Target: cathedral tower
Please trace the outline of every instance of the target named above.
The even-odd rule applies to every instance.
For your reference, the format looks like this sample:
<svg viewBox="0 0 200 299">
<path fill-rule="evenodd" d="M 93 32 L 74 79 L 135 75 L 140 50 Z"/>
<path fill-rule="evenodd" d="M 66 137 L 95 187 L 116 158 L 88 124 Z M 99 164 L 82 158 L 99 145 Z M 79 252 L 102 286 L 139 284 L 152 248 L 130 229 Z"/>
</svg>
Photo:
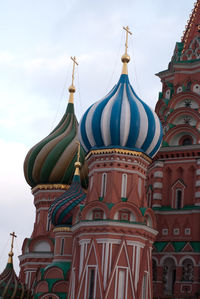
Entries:
<svg viewBox="0 0 200 299">
<path fill-rule="evenodd" d="M 200 1 L 198 0 L 195 5 L 186 29 L 180 42 L 176 44 L 173 56 L 167 70 L 161 72 L 156 75 L 161 79 L 162 85 L 162 91 L 159 95 L 159 99 L 156 106 L 156 111 L 162 123 L 164 130 L 164 138 L 162 147 L 150 167 L 148 173 L 148 205 L 153 208 L 157 218 L 158 228 L 159 234 L 155 243 L 153 255 L 154 283 L 154 294 L 155 298 L 166 298 L 166 296 L 172 296 L 169 298 L 179 298 L 183 296 L 192 296 L 186 298 L 196 298 L 200 290 L 199 284 L 200 228 L 200 146 L 200 29 Z"/>
<path fill-rule="evenodd" d="M 73 61 L 72 83 L 69 89 L 69 99 L 66 111 L 62 119 L 53 131 L 45 138 L 34 146 L 28 153 L 25 159 L 24 166 L 24 172 L 27 183 L 32 187 L 32 193 L 34 197 L 34 204 L 36 208 L 34 228 L 31 237 L 24 240 L 22 251 L 20 258 L 20 266 L 21 270 L 20 275 L 21 279 L 25 282 L 29 288 L 32 288 L 36 273 L 38 267 L 44 267 L 52 262 L 54 254 L 54 237 L 53 226 L 51 220 L 48 216 L 48 210 L 54 199 L 59 197 L 69 188 L 72 181 L 73 175 L 75 169 L 74 164 L 77 158 L 78 124 L 74 111 L 74 95 L 75 91 L 74 82 L 74 70 L 77 63 L 74 56 Z M 86 186 L 87 168 L 85 164 L 81 170 L 82 183 Z M 80 152 L 80 160 L 84 163 L 84 151 L 81 147 Z"/>
<path fill-rule="evenodd" d="M 160 146 L 162 138 L 162 130 L 160 122 L 157 116 L 136 94 L 129 81 L 127 66 L 130 58 L 127 53 L 129 28 L 125 27 L 126 41 L 125 53 L 122 57 L 123 67 L 121 77 L 110 93 L 90 107 L 83 116 L 79 126 L 80 138 L 81 143 L 86 152 L 89 171 L 89 185 L 85 203 L 75 208 L 71 230 L 73 235 L 72 260 L 68 299 L 104 298 L 122 298 L 153 299 L 152 288 L 152 247 L 157 234 L 155 217 L 153 211 L 147 207 L 145 188 L 145 183 L 147 168 Z"/>
</svg>

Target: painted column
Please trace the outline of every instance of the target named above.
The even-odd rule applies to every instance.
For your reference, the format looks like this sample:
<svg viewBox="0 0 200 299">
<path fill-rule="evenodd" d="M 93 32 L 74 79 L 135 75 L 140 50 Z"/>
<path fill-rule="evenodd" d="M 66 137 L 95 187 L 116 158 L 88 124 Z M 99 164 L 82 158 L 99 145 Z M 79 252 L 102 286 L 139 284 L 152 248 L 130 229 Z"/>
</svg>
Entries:
<svg viewBox="0 0 200 299">
<path fill-rule="evenodd" d="M 200 206 L 200 159 L 198 159 L 197 162 L 196 178 L 195 189 L 195 204 L 196 206 Z"/>
<path fill-rule="evenodd" d="M 164 163 L 160 161 L 156 161 L 155 164 L 154 176 L 153 191 L 153 203 L 152 207 L 161 207 L 162 203 L 162 197 L 163 179 L 163 169 Z"/>
</svg>

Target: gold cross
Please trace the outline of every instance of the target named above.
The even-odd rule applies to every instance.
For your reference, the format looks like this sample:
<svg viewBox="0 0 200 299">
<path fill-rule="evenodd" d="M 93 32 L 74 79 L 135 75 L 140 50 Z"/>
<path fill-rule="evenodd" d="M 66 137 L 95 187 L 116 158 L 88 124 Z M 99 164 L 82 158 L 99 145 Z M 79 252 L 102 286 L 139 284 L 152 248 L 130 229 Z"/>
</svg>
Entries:
<svg viewBox="0 0 200 299">
<path fill-rule="evenodd" d="M 13 250 L 14 238 L 18 237 L 14 234 L 16 233 L 14 232 L 9 234 L 12 236 L 11 245 L 11 252 L 13 252 Z"/>
<path fill-rule="evenodd" d="M 71 57 L 71 58 L 73 62 L 73 66 L 72 79 L 72 85 L 73 87 L 74 79 L 75 67 L 75 63 L 77 66 L 78 64 L 76 60 L 76 57 L 74 56 L 75 57 Z"/>
<path fill-rule="evenodd" d="M 130 31 L 128 26 L 124 27 L 123 25 L 123 28 L 126 32 L 126 37 L 125 50 L 125 54 L 127 54 L 128 42 L 128 34 L 132 35 L 132 32 Z"/>
</svg>

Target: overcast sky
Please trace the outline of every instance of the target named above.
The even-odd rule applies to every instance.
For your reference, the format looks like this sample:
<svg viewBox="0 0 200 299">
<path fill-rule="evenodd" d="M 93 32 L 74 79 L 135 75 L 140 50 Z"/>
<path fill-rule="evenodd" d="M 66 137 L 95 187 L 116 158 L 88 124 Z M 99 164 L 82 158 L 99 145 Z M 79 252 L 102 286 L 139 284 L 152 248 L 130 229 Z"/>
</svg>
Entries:
<svg viewBox="0 0 200 299">
<path fill-rule="evenodd" d="M 122 66 L 121 57 L 124 52 L 125 35 L 121 27 L 128 25 L 133 33 L 129 45 L 128 52 L 131 57 L 129 65 L 129 77 L 133 87 L 141 98 L 154 108 L 161 88 L 160 80 L 154 74 L 167 68 L 169 62 L 173 53 L 175 42 L 180 40 L 195 0 L 122 0 L 22 0 L 0 1 L 0 167 L 0 273 L 5 266 L 10 244 L 9 232 L 15 231 L 18 236 L 14 250 L 15 254 L 14 258 L 15 268 L 18 272 L 18 261 L 17 256 L 21 254 L 21 248 L 23 239 L 30 236 L 33 226 L 35 211 L 30 188 L 25 181 L 23 173 L 23 161 L 28 150 L 35 144 L 50 133 L 60 119 L 66 108 L 68 97 L 68 87 L 71 83 L 71 74 L 72 64 L 70 60 L 71 55 L 76 56 L 79 63 L 75 80 L 76 89 L 75 100 L 75 109 L 78 120 L 89 105 L 102 98 L 113 86 L 117 81 L 120 75 Z"/>
</svg>

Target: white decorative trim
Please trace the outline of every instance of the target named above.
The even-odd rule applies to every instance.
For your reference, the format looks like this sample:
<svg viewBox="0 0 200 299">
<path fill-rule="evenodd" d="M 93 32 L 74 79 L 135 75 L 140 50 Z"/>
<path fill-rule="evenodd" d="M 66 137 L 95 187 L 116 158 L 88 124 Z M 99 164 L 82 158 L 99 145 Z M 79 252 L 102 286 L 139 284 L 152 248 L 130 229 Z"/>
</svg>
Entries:
<svg viewBox="0 0 200 299">
<path fill-rule="evenodd" d="M 190 235 L 191 233 L 191 229 L 189 228 L 185 228 L 184 232 L 186 236 L 187 235 Z"/>
<path fill-rule="evenodd" d="M 39 259 L 37 258 L 41 259 L 46 258 L 51 258 L 53 257 L 53 253 L 37 252 L 38 253 L 31 252 L 33 253 L 28 253 L 18 256 L 18 257 L 20 261 L 20 262 L 24 260 L 25 259 L 34 258 L 32 259 L 36 258 Z M 33 263 L 35 263 L 34 261 Z"/>
<path fill-rule="evenodd" d="M 153 184 L 153 188 L 162 189 L 163 185 L 163 183 L 161 182 L 156 182 Z"/>
<path fill-rule="evenodd" d="M 149 232 L 153 234 L 157 235 L 158 232 L 152 228 L 149 227 L 145 225 L 133 223 L 125 223 L 109 221 L 104 221 L 98 220 L 100 221 L 82 221 L 76 224 L 72 227 L 71 231 L 74 232 L 81 227 L 88 227 L 86 226 L 96 227 L 100 226 L 105 227 L 117 227 L 117 226 L 125 228 L 130 228 L 141 229 Z M 92 231 L 91 234 L 93 234 Z M 123 232 L 122 234 L 124 235 Z M 119 235 L 121 235 L 120 233 Z"/>
<path fill-rule="evenodd" d="M 195 186 L 198 187 L 200 186 L 200 180 L 197 180 Z"/>
<path fill-rule="evenodd" d="M 173 231 L 174 236 L 175 235 L 179 235 L 180 233 L 180 229 L 178 228 L 174 228 Z"/>
<path fill-rule="evenodd" d="M 152 208 L 156 208 L 159 207 L 157 208 L 161 207 L 161 204 L 154 204 L 153 203 Z M 155 210 L 154 213 L 156 212 Z"/>
<path fill-rule="evenodd" d="M 184 211 L 182 210 L 162 211 L 155 210 L 154 212 L 155 214 L 168 215 L 177 215 L 184 214 L 182 215 L 196 214 L 200 214 L 200 210 L 184 210 Z M 157 205 L 157 206 L 155 205 L 155 207 L 161 207 Z M 199 204 L 194 204 L 197 205 Z"/>
<path fill-rule="evenodd" d="M 163 178 L 163 172 L 161 171 L 156 171 L 154 174 L 154 178 Z"/>
<path fill-rule="evenodd" d="M 155 167 L 161 167 L 161 169 L 164 165 L 164 162 L 158 161 L 157 160 L 154 164 Z"/>
<path fill-rule="evenodd" d="M 160 193 L 154 193 L 153 196 L 153 200 L 162 200 L 162 194 Z"/>
<path fill-rule="evenodd" d="M 160 263 L 161 267 L 162 266 L 164 265 L 164 261 L 169 258 L 172 258 L 174 260 L 176 267 L 178 264 L 176 258 L 171 254 L 167 254 L 167 256 L 165 251 L 164 253 L 165 255 L 161 258 Z"/>
<path fill-rule="evenodd" d="M 168 229 L 164 228 L 163 230 L 162 228 L 162 235 L 166 235 L 164 236 L 168 235 Z"/>
<path fill-rule="evenodd" d="M 198 192 L 195 192 L 195 198 L 200 198 L 200 191 L 196 191 Z"/>
<path fill-rule="evenodd" d="M 101 173 L 106 171 L 107 172 L 113 171 L 118 172 L 123 172 L 123 174 L 125 170 L 126 172 L 127 173 L 136 174 L 145 179 L 146 179 L 146 175 L 143 175 L 141 172 L 133 170 L 118 168 L 117 167 L 115 168 L 111 167 L 113 168 L 104 168 L 106 167 L 102 168 L 104 167 L 97 169 L 93 169 L 90 173 L 90 175 L 93 175 L 95 173 Z M 141 164 L 140 166 L 141 168 L 146 171 L 146 168 L 141 167 Z"/>
<path fill-rule="evenodd" d="M 112 233 L 112 236 L 119 236 L 121 239 L 121 235 L 122 236 L 129 238 L 137 238 L 141 240 L 146 241 L 147 239 L 147 238 L 137 235 L 132 234 L 116 233 Z M 100 232 L 102 233 L 92 233 L 92 236 L 99 236 L 103 235 L 103 236 L 107 235 L 110 236 L 110 233 Z M 88 233 L 81 233 L 80 235 L 79 233 L 79 238 L 83 237 L 88 236 Z M 153 241 L 150 240 L 149 242 L 152 244 L 153 244 Z M 158 233 L 158 231 L 154 231 L 156 232 L 155 235 L 159 234 Z M 109 241 L 109 238 L 108 239 Z"/>
<path fill-rule="evenodd" d="M 200 169 L 197 169 L 196 171 L 196 175 L 200 175 Z"/>
<path fill-rule="evenodd" d="M 189 259 L 192 260 L 194 266 L 198 265 L 193 257 L 189 255 L 187 255 L 183 256 L 182 258 L 180 258 L 179 262 L 179 266 L 182 266 L 183 262 L 185 259 Z"/>
</svg>

